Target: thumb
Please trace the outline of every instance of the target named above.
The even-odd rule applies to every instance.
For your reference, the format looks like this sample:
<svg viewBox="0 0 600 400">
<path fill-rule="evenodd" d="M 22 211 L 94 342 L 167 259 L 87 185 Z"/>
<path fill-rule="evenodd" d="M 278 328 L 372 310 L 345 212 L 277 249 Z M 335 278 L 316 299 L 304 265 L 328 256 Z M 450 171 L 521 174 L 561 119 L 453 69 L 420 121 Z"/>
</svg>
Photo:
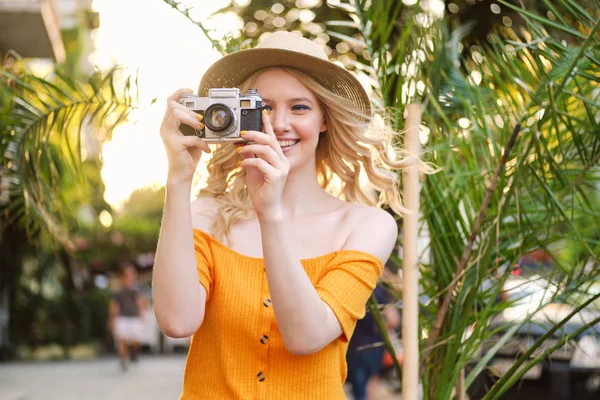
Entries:
<svg viewBox="0 0 600 400">
<path fill-rule="evenodd" d="M 197 147 L 206 153 L 210 153 L 211 152 L 210 148 L 206 142 L 202 139 L 196 136 L 182 136 L 180 139 L 180 143 L 187 148 Z"/>
</svg>

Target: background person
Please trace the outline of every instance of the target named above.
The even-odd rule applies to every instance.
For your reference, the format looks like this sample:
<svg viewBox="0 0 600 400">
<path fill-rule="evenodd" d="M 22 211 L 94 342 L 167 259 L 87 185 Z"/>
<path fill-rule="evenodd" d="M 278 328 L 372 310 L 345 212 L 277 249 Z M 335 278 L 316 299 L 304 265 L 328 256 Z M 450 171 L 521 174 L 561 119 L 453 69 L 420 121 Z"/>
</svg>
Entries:
<svg viewBox="0 0 600 400">
<path fill-rule="evenodd" d="M 137 285 L 137 276 L 135 268 L 128 263 L 122 270 L 121 287 L 113 296 L 110 303 L 110 311 L 109 326 L 113 333 L 117 346 L 122 369 L 126 370 L 130 358 L 134 363 L 137 359 L 143 327 L 141 317 L 141 313 L 143 309 L 143 300 Z"/>
</svg>

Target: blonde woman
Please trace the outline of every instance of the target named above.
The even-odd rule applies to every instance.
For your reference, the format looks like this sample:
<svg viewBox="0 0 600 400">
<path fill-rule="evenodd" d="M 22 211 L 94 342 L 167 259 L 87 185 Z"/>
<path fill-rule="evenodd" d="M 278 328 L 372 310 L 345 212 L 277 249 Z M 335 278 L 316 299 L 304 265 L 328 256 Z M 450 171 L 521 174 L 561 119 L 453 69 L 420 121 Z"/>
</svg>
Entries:
<svg viewBox="0 0 600 400">
<path fill-rule="evenodd" d="M 184 373 L 182 399 L 345 399 L 343 385 L 347 372 L 345 353 L 357 320 L 364 316 L 366 303 L 397 240 L 397 226 L 394 217 L 376 206 L 387 205 L 401 212 L 396 176 L 392 170 L 403 166 L 390 151 L 391 136 L 367 133 L 371 112 L 369 98 L 357 80 L 344 69 L 332 63 L 315 43 L 291 33 L 282 32 L 270 35 L 257 48 L 233 53 L 216 62 L 204 75 L 198 93 L 205 97 L 209 88 L 224 87 L 256 88 L 264 100 L 263 131 L 243 131 L 247 145 L 218 145 L 208 165 L 210 175 L 207 186 L 190 205 L 192 177 L 203 152 L 210 153 L 208 145 L 197 137 L 183 136 L 178 127 L 182 123 L 198 129 L 203 126 L 194 113 L 177 102 L 185 88 L 171 95 L 161 129 L 169 163 L 166 200 L 153 278 L 154 309 L 160 327 L 169 337 L 193 336 Z"/>
</svg>

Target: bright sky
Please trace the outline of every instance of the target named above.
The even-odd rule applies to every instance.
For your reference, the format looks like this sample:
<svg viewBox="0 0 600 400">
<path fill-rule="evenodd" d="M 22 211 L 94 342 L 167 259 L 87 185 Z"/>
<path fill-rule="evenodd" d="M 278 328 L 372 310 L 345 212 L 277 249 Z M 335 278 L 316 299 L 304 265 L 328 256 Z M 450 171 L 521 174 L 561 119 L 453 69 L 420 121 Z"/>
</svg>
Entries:
<svg viewBox="0 0 600 400">
<path fill-rule="evenodd" d="M 95 0 L 93 6 L 100 14 L 100 25 L 96 37 L 96 51 L 91 62 L 104 70 L 115 64 L 127 66 L 132 75 L 139 66 L 139 111 L 132 115 L 132 124 L 123 124 L 115 130 L 112 141 L 105 144 L 103 148 L 104 167 L 101 174 L 106 186 L 105 199 L 116 208 L 125 200 L 133 190 L 146 186 L 162 187 L 166 181 L 167 167 L 166 155 L 159 134 L 159 129 L 165 109 L 166 98 L 181 86 L 197 90 L 200 79 L 207 68 L 221 56 L 213 49 L 201 30 L 182 15 L 172 9 L 161 0 Z M 223 6 L 226 0 L 202 1 L 202 11 L 206 15 Z M 235 28 L 236 20 L 230 21 L 226 26 Z M 159 98 L 154 105 L 149 104 L 154 97 Z"/>
</svg>

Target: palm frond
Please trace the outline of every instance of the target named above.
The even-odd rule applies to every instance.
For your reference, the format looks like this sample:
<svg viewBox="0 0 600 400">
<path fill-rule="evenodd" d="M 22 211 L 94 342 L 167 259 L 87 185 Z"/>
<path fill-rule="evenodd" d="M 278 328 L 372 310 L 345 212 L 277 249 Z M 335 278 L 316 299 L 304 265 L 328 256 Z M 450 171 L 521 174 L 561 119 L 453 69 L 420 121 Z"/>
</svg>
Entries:
<svg viewBox="0 0 600 400">
<path fill-rule="evenodd" d="M 115 127 L 126 119 L 130 111 L 134 108 L 135 95 L 132 91 L 132 77 L 123 77 L 124 70 L 116 67 L 106 73 L 97 72 L 86 83 L 79 83 L 59 73 L 47 78 L 41 78 L 27 71 L 16 74 L 4 69 L 0 70 L 1 79 L 12 87 L 12 104 L 10 110 L 9 124 L 2 130 L 3 139 L 0 143 L 0 152 L 5 156 L 4 165 L 11 166 L 4 171 L 9 177 L 11 202 L 4 212 L 34 230 L 41 227 L 53 233 L 59 241 L 68 244 L 69 238 L 65 225 L 67 221 L 73 221 L 74 210 L 67 209 L 73 202 L 66 198 L 67 193 L 61 189 L 68 180 L 85 186 L 81 178 L 81 165 L 84 159 L 82 137 L 87 136 L 101 143 L 110 137 Z"/>
</svg>

